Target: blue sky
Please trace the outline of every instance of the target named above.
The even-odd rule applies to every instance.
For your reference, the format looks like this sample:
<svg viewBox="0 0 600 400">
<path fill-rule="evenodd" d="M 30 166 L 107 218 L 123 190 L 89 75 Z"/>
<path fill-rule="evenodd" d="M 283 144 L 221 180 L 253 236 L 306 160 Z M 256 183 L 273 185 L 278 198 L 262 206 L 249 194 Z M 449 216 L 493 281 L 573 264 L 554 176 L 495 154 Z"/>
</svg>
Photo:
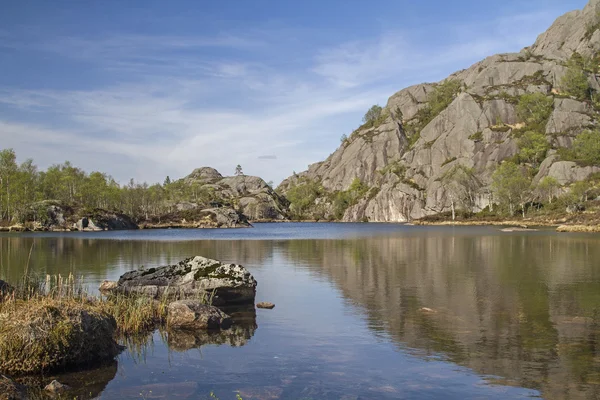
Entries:
<svg viewBox="0 0 600 400">
<path fill-rule="evenodd" d="M 14 148 L 20 160 L 32 157 L 41 168 L 67 160 L 84 169 L 105 171 L 124 183 L 130 178 L 160 183 L 167 175 L 177 179 L 202 166 L 211 166 L 229 176 L 240 163 L 246 173 L 277 182 L 315 162 L 323 160 L 338 147 L 340 137 L 359 126 L 363 114 L 373 103 L 384 105 L 392 94 L 411 84 L 441 80 L 454 71 L 466 68 L 485 57 L 500 52 L 517 51 L 530 44 L 562 13 L 585 7 L 586 0 L 426 1 L 391 0 L 378 2 L 329 0 L 293 2 L 280 0 L 200 1 L 42 1 L 1 2 L 0 9 L 0 148 Z"/>
</svg>

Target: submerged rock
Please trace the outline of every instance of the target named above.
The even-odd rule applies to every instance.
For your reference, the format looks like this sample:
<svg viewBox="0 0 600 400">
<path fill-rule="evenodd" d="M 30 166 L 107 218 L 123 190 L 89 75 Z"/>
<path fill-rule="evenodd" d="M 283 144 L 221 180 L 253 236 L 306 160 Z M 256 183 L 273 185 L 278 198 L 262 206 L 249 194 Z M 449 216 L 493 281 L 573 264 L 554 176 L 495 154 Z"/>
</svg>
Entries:
<svg viewBox="0 0 600 400">
<path fill-rule="evenodd" d="M 27 398 L 26 392 L 26 388 L 23 386 L 18 384 L 5 375 L 0 374 L 0 400 L 23 400 Z"/>
<path fill-rule="evenodd" d="M 181 300 L 169 304 L 168 309 L 167 325 L 171 328 L 175 328 L 195 330 L 209 330 L 226 329 L 230 327 L 232 322 L 231 318 L 226 314 L 214 306 L 204 304 L 197 300 Z"/>
<path fill-rule="evenodd" d="M 235 264 L 224 264 L 219 261 L 199 256 L 181 261 L 177 264 L 129 272 L 120 277 L 116 292 L 128 294 L 142 294 L 157 298 L 165 295 L 177 298 L 187 298 L 214 297 L 214 304 L 218 305 L 237 304 L 254 304 L 257 282 L 251 274 L 243 266 Z"/>
<path fill-rule="evenodd" d="M 71 389 L 70 387 L 61 383 L 56 380 L 54 380 L 43 389 L 49 392 L 57 394 L 59 393 L 63 393 Z"/>
<path fill-rule="evenodd" d="M 94 306 L 85 304 L 45 301 L 43 303 L 37 302 L 20 303 L 13 309 L 0 315 L 0 372 L 16 375 L 34 374 L 68 368 L 68 367 L 93 365 L 114 358 L 120 350 L 114 339 L 116 323 L 113 317 L 103 312 Z"/>
</svg>

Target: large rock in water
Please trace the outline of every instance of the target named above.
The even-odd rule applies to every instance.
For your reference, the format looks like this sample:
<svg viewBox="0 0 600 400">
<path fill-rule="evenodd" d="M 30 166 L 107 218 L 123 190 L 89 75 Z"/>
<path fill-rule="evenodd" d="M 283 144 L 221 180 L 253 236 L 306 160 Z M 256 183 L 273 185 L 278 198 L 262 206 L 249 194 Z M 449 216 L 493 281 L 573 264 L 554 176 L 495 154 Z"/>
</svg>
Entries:
<svg viewBox="0 0 600 400">
<path fill-rule="evenodd" d="M 164 295 L 180 298 L 198 298 L 202 296 L 214 296 L 214 305 L 241 304 L 253 304 L 256 292 L 257 283 L 253 276 L 241 265 L 233 264 L 224 264 L 219 261 L 197 256 L 182 261 L 178 264 L 129 272 L 120 277 L 116 290 L 114 291 L 127 294 L 134 293 L 148 295 L 154 298 L 158 298 Z"/>
</svg>

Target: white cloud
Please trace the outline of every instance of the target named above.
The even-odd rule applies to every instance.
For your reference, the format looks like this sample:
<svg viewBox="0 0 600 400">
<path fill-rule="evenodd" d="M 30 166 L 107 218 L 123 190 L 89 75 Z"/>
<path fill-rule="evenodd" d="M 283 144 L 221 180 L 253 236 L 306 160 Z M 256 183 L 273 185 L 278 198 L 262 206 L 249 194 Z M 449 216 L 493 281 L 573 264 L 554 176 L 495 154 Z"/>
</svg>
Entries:
<svg viewBox="0 0 600 400">
<path fill-rule="evenodd" d="M 85 170 L 104 170 L 123 182 L 131 177 L 152 182 L 162 181 L 167 174 L 173 177 L 184 176 L 199 166 L 213 166 L 225 174 L 231 174 L 236 164 L 242 164 L 246 173 L 255 174 L 276 182 L 314 162 L 322 160 L 339 144 L 339 137 L 358 125 L 363 112 L 374 103 L 382 103 L 397 90 L 422 80 L 439 79 L 485 56 L 531 43 L 542 28 L 532 27 L 536 18 L 530 15 L 487 21 L 486 30 L 481 26 L 459 27 L 442 44 L 427 47 L 418 42 L 418 32 L 388 32 L 376 38 L 345 43 L 329 49 L 315 49 L 313 54 L 298 55 L 299 59 L 314 61 L 309 66 L 289 61 L 285 70 L 267 62 L 279 52 L 278 48 L 269 46 L 268 36 L 277 37 L 276 31 L 257 39 L 228 36 L 213 38 L 126 36 L 111 36 L 99 39 L 63 38 L 27 43 L 33 50 L 87 63 L 105 71 L 114 78 L 112 84 L 84 90 L 0 88 L 0 133 L 3 147 L 14 147 L 20 157 L 31 157 L 43 167 L 68 159 Z M 221 57 L 208 57 L 207 47 L 231 50 Z M 255 53 L 270 55 L 260 63 Z"/>
</svg>

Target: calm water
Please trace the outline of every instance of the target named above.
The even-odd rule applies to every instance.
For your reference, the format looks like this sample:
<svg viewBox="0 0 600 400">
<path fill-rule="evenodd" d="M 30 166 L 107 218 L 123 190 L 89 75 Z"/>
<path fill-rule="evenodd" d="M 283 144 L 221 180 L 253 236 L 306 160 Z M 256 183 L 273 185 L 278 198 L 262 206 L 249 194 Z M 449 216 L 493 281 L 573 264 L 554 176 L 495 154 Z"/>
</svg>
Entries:
<svg viewBox="0 0 600 400">
<path fill-rule="evenodd" d="M 552 232 L 504 233 L 495 228 L 420 227 L 378 224 L 260 224 L 250 230 L 178 230 L 65 234 L 0 235 L 0 279 L 14 280 L 21 276 L 33 244 L 30 268 L 41 273 L 82 275 L 88 287 L 95 289 L 103 279 L 116 279 L 124 272 L 142 265 L 149 267 L 172 263 L 196 254 L 245 265 L 258 280 L 257 301 L 275 302 L 275 310 L 260 310 L 235 329 L 220 335 L 170 334 L 158 331 L 146 339 L 134 341 L 115 363 L 97 370 L 60 376 L 61 381 L 78 387 L 77 394 L 108 399 L 204 399 L 213 391 L 221 400 L 234 399 L 237 392 L 245 399 L 461 399 L 549 398 L 600 399 L 600 235 L 558 234 Z"/>
</svg>

